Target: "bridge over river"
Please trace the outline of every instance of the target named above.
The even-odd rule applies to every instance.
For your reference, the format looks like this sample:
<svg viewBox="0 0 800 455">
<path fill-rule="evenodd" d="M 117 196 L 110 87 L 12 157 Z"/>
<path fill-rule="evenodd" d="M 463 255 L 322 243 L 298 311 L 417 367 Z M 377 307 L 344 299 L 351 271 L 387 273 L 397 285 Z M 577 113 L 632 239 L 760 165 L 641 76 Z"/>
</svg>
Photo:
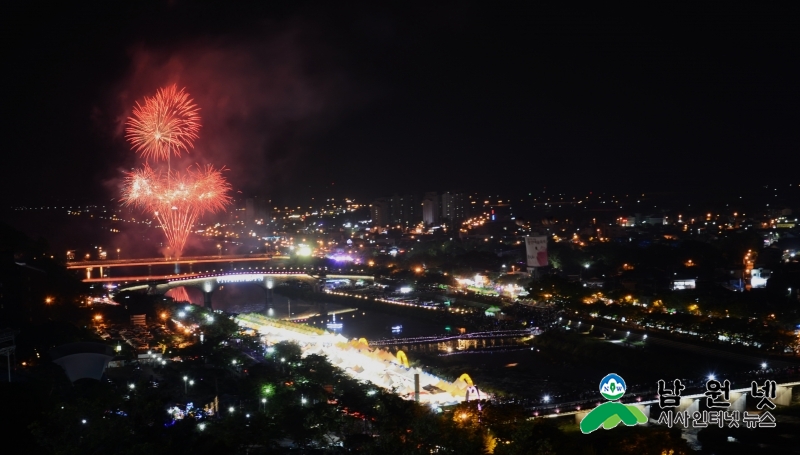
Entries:
<svg viewBox="0 0 800 455">
<path fill-rule="evenodd" d="M 275 269 L 263 267 L 250 267 L 239 270 L 235 269 L 228 272 L 195 273 L 158 278 L 152 277 L 131 278 L 120 283 L 115 292 L 143 290 L 153 294 L 164 294 L 171 289 L 188 286 L 198 288 L 202 291 L 204 298 L 204 306 L 211 309 L 211 294 L 224 285 L 240 283 L 256 285 L 264 290 L 267 307 L 271 307 L 273 295 L 272 291 L 276 286 L 292 283 L 303 283 L 311 289 L 319 291 L 321 286 L 321 281 L 328 279 L 349 279 L 371 281 L 375 279 L 372 275 L 356 274 L 323 274 L 319 272 L 315 275 L 308 271 L 297 269 Z M 118 278 L 117 282 L 124 280 Z"/>
<path fill-rule="evenodd" d="M 448 335 L 427 336 L 404 338 L 391 338 L 369 341 L 368 346 L 373 347 L 397 347 L 403 350 L 413 350 L 417 348 L 449 352 L 454 349 L 458 350 L 488 348 L 517 345 L 543 332 L 538 328 L 520 330 L 507 330 L 487 331 Z"/>
<path fill-rule="evenodd" d="M 146 266 L 148 270 L 147 275 L 152 275 L 152 267 L 159 268 L 165 266 L 174 267 L 174 273 L 179 275 L 181 265 L 188 266 L 191 273 L 195 265 L 227 264 L 233 270 L 233 264 L 247 263 L 256 264 L 271 263 L 288 259 L 288 256 L 242 254 L 244 255 L 188 256 L 177 259 L 173 258 L 140 258 L 110 259 L 86 261 L 72 261 L 67 264 L 67 269 L 76 270 L 84 270 L 86 274 L 86 281 L 102 280 L 108 277 L 112 268 L 123 268 L 127 269 Z M 94 270 L 98 270 L 99 274 L 98 278 L 93 278 Z"/>
</svg>

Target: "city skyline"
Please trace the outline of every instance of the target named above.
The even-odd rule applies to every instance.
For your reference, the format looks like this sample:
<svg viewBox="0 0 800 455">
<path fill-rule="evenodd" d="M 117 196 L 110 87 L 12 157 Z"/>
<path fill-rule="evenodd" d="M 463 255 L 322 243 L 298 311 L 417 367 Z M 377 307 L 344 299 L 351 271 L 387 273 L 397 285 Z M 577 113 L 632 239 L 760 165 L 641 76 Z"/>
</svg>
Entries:
<svg viewBox="0 0 800 455">
<path fill-rule="evenodd" d="M 297 1 L 245 3 L 145 0 L 138 2 L 15 3 L 5 7 L 7 84 L 6 169 L 0 182 L 0 356 L 0 398 L 6 404 L 11 445 L 35 453 L 468 454 L 796 453 L 800 438 L 800 165 L 796 130 L 800 63 L 794 4 L 566 5 L 465 2 L 401 3 Z"/>
</svg>

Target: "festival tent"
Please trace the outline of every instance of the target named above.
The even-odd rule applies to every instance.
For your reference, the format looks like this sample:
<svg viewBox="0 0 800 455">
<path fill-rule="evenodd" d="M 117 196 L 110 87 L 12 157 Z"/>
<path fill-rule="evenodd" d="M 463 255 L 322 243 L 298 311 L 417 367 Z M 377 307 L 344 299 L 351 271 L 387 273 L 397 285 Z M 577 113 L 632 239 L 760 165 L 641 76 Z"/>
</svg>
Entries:
<svg viewBox="0 0 800 455">
<path fill-rule="evenodd" d="M 388 375 L 386 375 L 378 377 L 376 381 L 374 381 L 375 384 L 385 388 L 391 389 L 393 386 L 393 382 L 392 378 Z"/>
<path fill-rule="evenodd" d="M 404 384 L 399 384 L 399 385 L 396 390 L 396 392 L 400 395 L 414 394 L 415 390 L 413 386 L 406 383 L 402 383 Z"/>
<path fill-rule="evenodd" d="M 391 366 L 387 368 L 387 371 L 389 371 L 395 374 L 404 375 L 408 374 L 408 370 L 406 370 L 401 366 L 396 364 L 392 364 Z"/>
</svg>

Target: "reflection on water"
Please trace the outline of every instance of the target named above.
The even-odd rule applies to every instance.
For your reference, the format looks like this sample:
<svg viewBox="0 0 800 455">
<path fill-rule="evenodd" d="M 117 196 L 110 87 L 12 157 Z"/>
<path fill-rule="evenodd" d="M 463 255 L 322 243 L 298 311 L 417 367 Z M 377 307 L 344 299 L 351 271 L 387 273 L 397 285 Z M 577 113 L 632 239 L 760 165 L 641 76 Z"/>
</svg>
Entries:
<svg viewBox="0 0 800 455">
<path fill-rule="evenodd" d="M 326 329 L 328 324 L 333 322 L 333 315 L 321 316 L 325 311 L 332 312 L 346 308 L 337 304 L 324 305 L 317 302 L 310 302 L 299 299 L 291 299 L 274 293 L 271 314 L 268 314 L 263 291 L 255 286 L 230 286 L 212 295 L 214 308 L 235 313 L 243 313 L 254 312 L 281 319 L 288 318 L 291 311 L 291 317 L 315 327 Z M 373 309 L 356 308 L 357 310 L 336 315 L 336 323 L 341 323 L 343 327 L 330 330 L 349 338 L 364 338 L 368 340 L 428 336 L 447 333 L 444 325 L 424 320 L 380 312 Z M 402 327 L 402 330 L 393 330 L 393 327 Z"/>
<path fill-rule="evenodd" d="M 374 340 L 388 338 L 400 338 L 435 335 L 445 333 L 444 327 L 427 321 L 383 313 L 373 310 L 365 310 L 359 309 L 355 311 L 336 315 L 336 322 L 342 324 L 341 328 L 334 331 L 350 339 L 355 338 L 365 338 L 369 340 Z M 318 316 L 307 319 L 308 324 L 317 327 L 324 328 L 334 320 L 332 316 Z M 328 311 L 334 311 L 344 308 L 336 305 L 328 305 Z M 398 326 L 402 326 L 402 331 L 392 329 Z"/>
</svg>

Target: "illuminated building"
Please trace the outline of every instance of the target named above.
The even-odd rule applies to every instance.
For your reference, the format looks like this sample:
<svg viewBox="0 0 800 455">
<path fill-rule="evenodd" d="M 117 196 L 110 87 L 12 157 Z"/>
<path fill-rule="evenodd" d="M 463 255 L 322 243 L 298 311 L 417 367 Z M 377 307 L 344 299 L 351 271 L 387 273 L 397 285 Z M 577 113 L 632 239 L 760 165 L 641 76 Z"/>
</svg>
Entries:
<svg viewBox="0 0 800 455">
<path fill-rule="evenodd" d="M 676 290 L 695 289 L 696 287 L 696 278 L 688 278 L 686 279 L 677 279 L 672 281 L 672 290 Z"/>
<path fill-rule="evenodd" d="M 766 288 L 767 280 L 771 277 L 771 272 L 769 269 L 761 268 L 753 268 L 751 271 L 750 283 L 752 288 Z"/>
<path fill-rule="evenodd" d="M 464 194 L 458 193 L 446 192 L 441 195 L 441 215 L 442 219 L 448 221 L 452 226 L 467 218 L 466 213 L 466 206 Z"/>
<path fill-rule="evenodd" d="M 667 219 L 662 216 L 652 215 L 644 216 L 638 213 L 633 216 L 626 216 L 618 218 L 619 225 L 626 227 L 632 227 L 644 224 L 656 226 L 657 225 L 667 225 Z"/>
<path fill-rule="evenodd" d="M 426 193 L 422 201 L 422 214 L 423 222 L 427 225 L 431 225 L 438 224 L 439 220 L 439 197 L 437 193 L 433 192 Z"/>
<path fill-rule="evenodd" d="M 421 220 L 419 199 L 412 195 L 399 195 L 395 194 L 391 199 L 391 223 L 407 227 L 417 224 Z"/>
</svg>

